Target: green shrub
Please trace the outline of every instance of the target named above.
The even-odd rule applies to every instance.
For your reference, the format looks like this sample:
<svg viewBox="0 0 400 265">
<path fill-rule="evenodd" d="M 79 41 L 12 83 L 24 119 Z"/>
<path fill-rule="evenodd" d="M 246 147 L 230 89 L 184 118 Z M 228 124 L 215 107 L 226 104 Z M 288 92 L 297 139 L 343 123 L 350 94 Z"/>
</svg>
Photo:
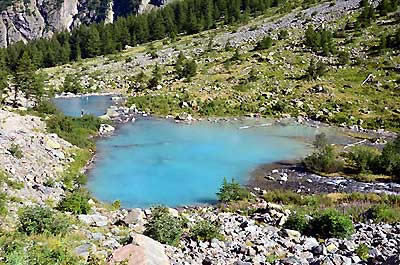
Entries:
<svg viewBox="0 0 400 265">
<path fill-rule="evenodd" d="M 0 216 L 2 216 L 6 215 L 8 211 L 7 210 L 7 200 L 8 198 L 6 193 L 4 192 L 0 192 Z"/>
<path fill-rule="evenodd" d="M 379 204 L 374 206 L 367 210 L 366 214 L 366 218 L 371 219 L 375 222 L 378 223 L 382 223 L 380 222 L 387 223 L 392 223 L 399 222 L 400 220 L 400 209 L 397 207 L 392 207 L 386 204 Z"/>
<path fill-rule="evenodd" d="M 230 183 L 224 178 L 222 186 L 217 194 L 219 201 L 226 203 L 227 202 L 237 201 L 245 199 L 247 199 L 250 197 L 250 193 L 247 189 L 243 187 L 233 179 Z"/>
<path fill-rule="evenodd" d="M 305 45 L 311 48 L 315 51 L 322 51 L 324 55 L 328 55 L 335 52 L 335 45 L 333 40 L 333 36 L 332 32 L 328 31 L 329 30 L 324 29 L 317 31 L 311 26 L 309 26 L 306 31 L 305 34 Z"/>
<path fill-rule="evenodd" d="M 220 227 L 207 220 L 202 220 L 204 221 L 197 222 L 191 229 L 190 234 L 193 239 L 200 241 L 210 241 L 215 238 L 218 239 L 222 240 L 222 236 L 220 232 Z"/>
<path fill-rule="evenodd" d="M 81 259 L 71 253 L 68 246 L 56 245 L 55 246 L 48 244 L 35 244 L 28 250 L 27 257 L 27 264 L 32 265 L 43 265 L 47 264 L 56 265 L 82 265 L 84 264 Z"/>
<path fill-rule="evenodd" d="M 60 114 L 60 112 L 52 101 L 48 100 L 41 100 L 34 108 L 34 110 L 40 113 L 45 114 Z"/>
<path fill-rule="evenodd" d="M 36 239 L 34 240 L 28 238 L 22 234 L 13 232 L 14 233 L 9 232 L 7 233 L 0 234 L 0 250 L 1 264 L 8 265 L 80 265 L 84 264 L 82 260 L 69 251 L 70 246 L 64 246 L 59 240 L 54 244 L 54 238 L 50 238 L 50 240 L 42 242 Z"/>
<path fill-rule="evenodd" d="M 173 216 L 169 213 L 168 209 L 164 207 L 159 206 L 152 208 L 152 212 L 151 217 L 149 221 L 145 226 L 146 227 L 145 234 L 150 237 L 164 244 L 168 244 L 173 246 L 177 246 L 183 233 L 182 225 L 182 221 L 178 218 Z"/>
<path fill-rule="evenodd" d="M 22 151 L 19 145 L 17 144 L 12 143 L 9 149 L 8 150 L 11 154 L 13 156 L 16 158 L 20 159 L 24 156 L 23 155 Z"/>
<path fill-rule="evenodd" d="M 264 37 L 261 41 L 259 41 L 254 49 L 255 50 L 264 50 L 268 49 L 272 47 L 273 41 L 271 37 L 269 36 Z"/>
<path fill-rule="evenodd" d="M 293 230 L 296 230 L 302 233 L 305 233 L 308 227 L 309 223 L 309 221 L 303 213 L 295 212 L 293 213 L 291 213 L 291 214 L 286 222 L 285 221 L 284 228 L 285 228 Z"/>
<path fill-rule="evenodd" d="M 393 142 L 387 143 L 383 149 L 382 154 L 379 159 L 379 163 L 380 171 L 381 171 L 386 174 L 398 177 L 399 181 L 400 179 L 400 136 L 398 136 Z"/>
<path fill-rule="evenodd" d="M 369 256 L 369 249 L 367 245 L 363 243 L 361 243 L 357 248 L 355 251 L 355 252 L 358 256 L 360 259 L 365 261 L 368 260 Z"/>
<path fill-rule="evenodd" d="M 349 154 L 349 159 L 353 162 L 356 169 L 359 173 L 362 173 L 374 170 L 377 168 L 378 160 L 379 156 L 379 152 L 377 149 L 369 147 L 363 146 L 357 146 L 352 148 L 351 152 Z"/>
<path fill-rule="evenodd" d="M 283 29 L 279 31 L 278 35 L 278 39 L 281 40 L 287 39 L 289 35 L 288 31 L 284 29 Z"/>
<path fill-rule="evenodd" d="M 121 208 L 121 201 L 120 200 L 116 200 L 111 204 L 113 205 L 111 205 L 113 209 L 117 210 Z"/>
<path fill-rule="evenodd" d="M 307 72 L 305 76 L 307 80 L 314 80 L 319 77 L 324 75 L 327 71 L 327 67 L 326 64 L 321 61 L 316 62 L 313 57 L 310 62 L 310 64 L 308 68 L 307 67 Z"/>
<path fill-rule="evenodd" d="M 50 119 L 46 120 L 47 128 L 50 133 L 55 133 L 62 138 L 67 141 L 79 147 L 84 148 L 94 148 L 94 144 L 92 139 L 89 140 L 90 136 L 97 134 L 98 130 L 100 126 L 104 122 L 97 118 L 92 115 L 85 115 L 79 118 L 77 117 L 68 117 L 61 114 L 56 114 L 58 115 L 53 115 Z"/>
<path fill-rule="evenodd" d="M 46 207 L 34 206 L 23 208 L 19 216 L 19 225 L 18 230 L 28 235 L 39 234 L 49 234 L 53 235 L 64 234 L 68 231 L 69 223 L 66 221 L 66 217 L 56 213 L 56 212 Z"/>
<path fill-rule="evenodd" d="M 80 189 L 69 193 L 60 201 L 58 205 L 58 209 L 65 212 L 70 212 L 74 214 L 88 214 L 91 208 L 91 206 L 88 201 L 90 200 L 90 196 L 88 192 L 82 189 Z"/>
<path fill-rule="evenodd" d="M 264 196 L 263 197 L 266 201 L 276 203 L 288 205 L 289 204 L 294 204 L 299 205 L 297 204 L 302 204 L 303 198 L 302 200 L 302 195 L 294 192 L 290 190 L 271 190 L 262 195 Z"/>
<path fill-rule="evenodd" d="M 320 148 L 324 148 L 324 147 L 329 144 L 328 143 L 327 137 L 325 133 L 320 133 L 315 136 L 315 139 L 313 143 L 314 147 L 320 149 Z"/>
<path fill-rule="evenodd" d="M 342 51 L 338 53 L 338 61 L 340 65 L 345 65 L 349 63 L 350 57 L 349 53 L 345 51 Z"/>
<path fill-rule="evenodd" d="M 352 221 L 349 216 L 342 214 L 337 211 L 332 209 L 329 209 L 322 212 L 316 214 L 313 218 L 309 223 L 309 229 L 308 234 L 322 238 L 329 238 L 333 237 L 338 238 L 346 238 L 350 236 L 354 231 L 354 227 Z"/>
<path fill-rule="evenodd" d="M 336 152 L 335 151 L 333 146 L 327 145 L 325 147 L 307 157 L 303 161 L 307 169 L 313 171 L 317 172 L 332 173 L 340 171 L 343 169 L 343 161 L 339 160 Z"/>
<path fill-rule="evenodd" d="M 84 91 L 83 87 L 79 79 L 79 76 L 75 75 L 75 76 L 71 74 L 67 74 L 64 81 L 62 89 L 63 92 L 76 94 L 81 93 Z"/>
</svg>

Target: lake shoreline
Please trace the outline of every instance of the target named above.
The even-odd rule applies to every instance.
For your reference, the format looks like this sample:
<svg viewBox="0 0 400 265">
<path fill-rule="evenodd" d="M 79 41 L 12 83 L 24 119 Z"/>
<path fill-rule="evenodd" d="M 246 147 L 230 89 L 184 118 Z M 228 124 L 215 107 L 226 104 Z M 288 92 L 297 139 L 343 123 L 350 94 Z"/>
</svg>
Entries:
<svg viewBox="0 0 400 265">
<path fill-rule="evenodd" d="M 112 133 L 104 135 L 97 134 L 94 138 L 95 142 L 118 134 L 121 127 L 125 124 L 130 122 L 134 122 L 138 119 L 156 119 L 167 120 L 172 123 L 181 123 L 189 125 L 199 122 L 224 123 L 250 121 L 248 120 L 256 121 L 265 120 L 266 122 L 257 126 L 271 126 L 275 125 L 286 126 L 294 124 L 309 126 L 318 129 L 323 128 L 325 129 L 330 128 L 335 130 L 339 134 L 348 136 L 352 132 L 360 133 L 353 129 L 333 126 L 322 122 L 310 120 L 299 122 L 292 118 L 279 119 L 255 117 L 210 117 L 186 120 L 177 119 L 172 116 L 151 115 L 131 108 L 123 107 L 124 97 L 113 94 L 116 99 L 108 110 L 112 109 L 116 111 L 116 115 L 110 118 L 110 122 L 115 129 Z M 338 189 L 334 188 L 326 188 L 325 185 L 302 185 L 311 183 L 311 182 L 304 183 L 304 181 L 300 181 L 305 173 L 304 169 L 301 165 L 301 160 L 305 157 L 298 157 L 297 159 L 291 160 L 278 161 L 270 163 L 259 164 L 253 171 L 248 174 L 247 180 L 244 184 L 251 190 L 257 191 L 287 189 L 297 192 L 301 185 L 309 187 L 300 192 L 310 194 L 328 192 L 332 192 Z M 381 130 L 371 131 L 365 130 L 362 133 L 372 137 L 377 137 L 390 138 L 393 134 Z M 275 176 L 275 180 L 265 179 L 273 170 L 285 173 L 289 176 L 289 181 L 279 181 L 279 176 Z M 95 165 L 98 155 L 97 149 L 87 164 L 83 169 L 83 172 L 88 175 Z M 215 204 L 198 204 L 194 205 L 186 205 L 175 208 L 195 207 L 196 208 Z M 105 94 L 92 94 L 88 95 L 81 95 L 76 97 L 93 96 L 101 96 Z M 351 145 L 357 142 L 357 138 L 353 138 L 353 140 L 346 145 Z M 239 129 L 246 129 L 251 128 L 251 126 L 245 126 Z M 310 140 L 307 144 L 311 144 Z M 305 139 L 298 139 L 303 141 Z"/>
</svg>

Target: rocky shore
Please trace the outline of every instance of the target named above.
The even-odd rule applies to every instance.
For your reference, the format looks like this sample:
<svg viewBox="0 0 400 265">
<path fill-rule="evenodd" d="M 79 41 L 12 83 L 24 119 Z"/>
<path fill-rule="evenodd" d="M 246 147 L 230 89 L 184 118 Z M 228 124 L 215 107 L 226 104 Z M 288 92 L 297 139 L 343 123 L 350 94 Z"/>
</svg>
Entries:
<svg viewBox="0 0 400 265">
<path fill-rule="evenodd" d="M 151 217 L 151 209 L 127 209 L 111 210 L 92 200 L 92 210 L 90 214 L 78 215 L 74 231 L 82 234 L 86 237 L 73 252 L 87 260 L 92 255 L 103 257 L 112 265 L 128 258 L 130 264 L 235 264 L 239 265 L 258 264 L 399 264 L 400 228 L 398 224 L 390 224 L 357 223 L 352 237 L 345 240 L 332 238 L 324 241 L 302 235 L 296 231 L 282 228 L 291 211 L 282 206 L 266 202 L 261 198 L 249 206 L 253 210 L 246 214 L 238 212 L 225 212 L 223 207 L 209 206 L 191 208 L 169 209 L 171 215 L 184 217 L 190 227 L 203 220 L 211 221 L 220 224 L 223 240 L 214 239 L 209 242 L 197 241 L 185 233 L 178 247 L 163 245 L 144 235 L 145 225 Z M 5 111 L 0 111 L 0 144 L 2 152 L 0 154 L 1 169 L 12 177 L 13 181 L 21 184 L 19 189 L 5 185 L 2 189 L 10 196 L 20 199 L 9 202 L 8 222 L 15 218 L 18 209 L 25 205 L 38 204 L 43 206 L 56 203 L 66 194 L 60 177 L 74 159 L 77 148 L 55 135 L 46 133 L 45 124 L 37 117 Z M 400 185 L 395 183 L 364 183 L 342 178 L 326 178 L 304 172 L 292 163 L 259 167 L 261 168 L 254 173 L 260 175 L 248 186 L 261 196 L 264 190 L 283 188 L 306 193 L 325 192 L 348 192 L 352 191 L 396 194 L 400 193 Z M 117 106 L 110 109 L 119 115 L 112 116 L 115 122 L 132 121 L 133 115 L 144 115 L 136 110 Z M 370 258 L 364 262 L 355 251 L 360 244 L 365 244 L 368 248 Z M 22 151 L 23 157 L 17 158 L 11 147 L 13 143 Z M 103 130 L 112 132 L 111 128 L 103 126 Z"/>
<path fill-rule="evenodd" d="M 369 183 L 355 180 L 347 177 L 339 176 L 326 177 L 306 171 L 300 160 L 295 161 L 283 161 L 275 163 L 262 165 L 252 172 L 251 177 L 247 186 L 256 192 L 261 194 L 266 190 L 290 190 L 299 193 L 310 194 L 343 192 L 342 193 L 358 192 L 365 193 L 373 193 L 400 194 L 400 184 L 389 181 L 378 181 Z"/>
<path fill-rule="evenodd" d="M 77 148 L 71 144 L 54 134 L 46 133 L 46 127 L 44 122 L 38 117 L 28 115 L 24 116 L 11 112 L 0 110 L 0 169 L 12 178 L 13 182 L 19 183 L 19 188 L 15 189 L 6 184 L 2 189 L 10 196 L 17 197 L 22 200 L 24 204 L 29 204 L 33 201 L 40 204 L 51 201 L 56 203 L 64 193 L 60 179 L 60 177 L 70 162 L 74 161 L 74 155 Z M 10 208 L 11 214 L 16 212 L 19 203 L 12 203 Z"/>
<path fill-rule="evenodd" d="M 355 224 L 355 232 L 349 239 L 340 239 L 332 238 L 321 241 L 316 238 L 302 235 L 297 231 L 282 228 L 291 211 L 272 203 L 268 203 L 261 200 L 250 206 L 256 210 L 250 215 L 228 212 L 224 212 L 222 208 L 204 207 L 177 210 L 169 209 L 170 213 L 176 216 L 180 215 L 187 220 L 190 227 L 197 223 L 205 220 L 221 224 L 221 234 L 224 240 L 216 239 L 209 241 L 198 241 L 185 234 L 177 247 L 162 245 L 138 233 L 144 232 L 144 227 L 151 214 L 151 210 L 131 209 L 118 211 L 108 215 L 95 214 L 83 216 L 78 216 L 80 220 L 93 227 L 113 227 L 112 231 L 119 231 L 127 227 L 130 231 L 128 243 L 124 246 L 119 243 L 121 238 L 112 233 L 107 234 L 87 232 L 89 238 L 93 238 L 103 245 L 107 245 L 114 251 L 110 258 L 110 263 L 126 258 L 129 264 L 169 264 L 177 265 L 200 264 L 230 264 L 234 265 L 275 264 L 295 265 L 306 264 L 330 264 L 334 265 L 347 264 L 399 264 L 400 224 L 391 225 L 387 224 L 359 223 Z M 369 258 L 365 261 L 355 251 L 361 244 L 365 244 Z M 82 256 L 88 256 L 90 248 L 87 248 L 86 252 L 80 252 Z M 144 263 L 138 261 L 144 259 Z M 77 251 L 84 248 L 80 247 Z M 151 250 L 153 255 L 149 254 Z"/>
</svg>

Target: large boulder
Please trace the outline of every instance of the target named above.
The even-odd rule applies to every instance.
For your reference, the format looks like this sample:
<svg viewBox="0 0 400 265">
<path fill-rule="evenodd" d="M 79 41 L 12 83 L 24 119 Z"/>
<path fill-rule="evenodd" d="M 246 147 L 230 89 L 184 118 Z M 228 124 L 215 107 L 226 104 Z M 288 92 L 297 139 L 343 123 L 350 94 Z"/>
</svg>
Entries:
<svg viewBox="0 0 400 265">
<path fill-rule="evenodd" d="M 111 265 L 116 265 L 123 261 L 127 261 L 126 265 L 170 265 L 170 262 L 167 256 L 166 257 L 164 246 L 160 243 L 150 238 L 140 234 L 132 234 L 132 243 L 122 247 L 114 251 L 108 264 Z"/>
<path fill-rule="evenodd" d="M 48 140 L 47 138 L 45 145 L 46 143 L 46 148 L 51 149 L 60 149 L 61 147 L 61 145 L 57 142 L 49 138 Z"/>
<path fill-rule="evenodd" d="M 108 222 L 108 218 L 99 214 L 93 214 L 91 215 L 78 215 L 78 219 L 82 222 L 88 225 L 100 227 L 107 226 Z"/>
<path fill-rule="evenodd" d="M 101 124 L 99 130 L 99 134 L 102 135 L 112 134 L 115 130 L 116 129 L 112 126 L 108 124 Z"/>
</svg>

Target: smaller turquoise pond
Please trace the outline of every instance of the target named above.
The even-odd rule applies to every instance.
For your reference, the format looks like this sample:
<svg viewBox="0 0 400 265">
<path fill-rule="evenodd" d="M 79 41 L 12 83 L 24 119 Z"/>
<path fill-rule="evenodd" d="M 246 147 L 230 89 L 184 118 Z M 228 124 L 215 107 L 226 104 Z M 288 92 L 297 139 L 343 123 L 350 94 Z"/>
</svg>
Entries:
<svg viewBox="0 0 400 265">
<path fill-rule="evenodd" d="M 233 177 L 240 182 L 245 184 L 252 170 L 261 164 L 287 159 L 293 159 L 308 153 L 309 149 L 305 142 L 298 139 L 303 137 L 312 138 L 317 130 L 304 126 L 263 126 L 261 121 L 256 122 L 252 121 L 230 123 L 226 122 L 220 123 L 200 122 L 189 125 L 176 123 L 172 121 L 156 119 L 140 119 L 133 123 L 122 125 L 115 136 L 97 141 L 97 157 L 93 168 L 90 172 L 88 187 L 96 198 L 110 202 L 119 199 L 125 207 L 148 207 L 155 204 L 162 204 L 170 206 L 190 205 L 215 202 L 217 192 L 225 176 L 229 179 Z M 255 127 L 244 127 L 258 125 Z"/>
<path fill-rule="evenodd" d="M 56 98 L 52 100 L 56 105 L 65 115 L 70 116 L 77 117 L 81 116 L 81 112 L 83 109 L 84 114 L 91 114 L 96 116 L 100 116 L 104 114 L 109 107 L 113 104 L 112 99 L 111 101 L 112 96 L 82 96 L 84 97 L 61 98 Z"/>
</svg>

